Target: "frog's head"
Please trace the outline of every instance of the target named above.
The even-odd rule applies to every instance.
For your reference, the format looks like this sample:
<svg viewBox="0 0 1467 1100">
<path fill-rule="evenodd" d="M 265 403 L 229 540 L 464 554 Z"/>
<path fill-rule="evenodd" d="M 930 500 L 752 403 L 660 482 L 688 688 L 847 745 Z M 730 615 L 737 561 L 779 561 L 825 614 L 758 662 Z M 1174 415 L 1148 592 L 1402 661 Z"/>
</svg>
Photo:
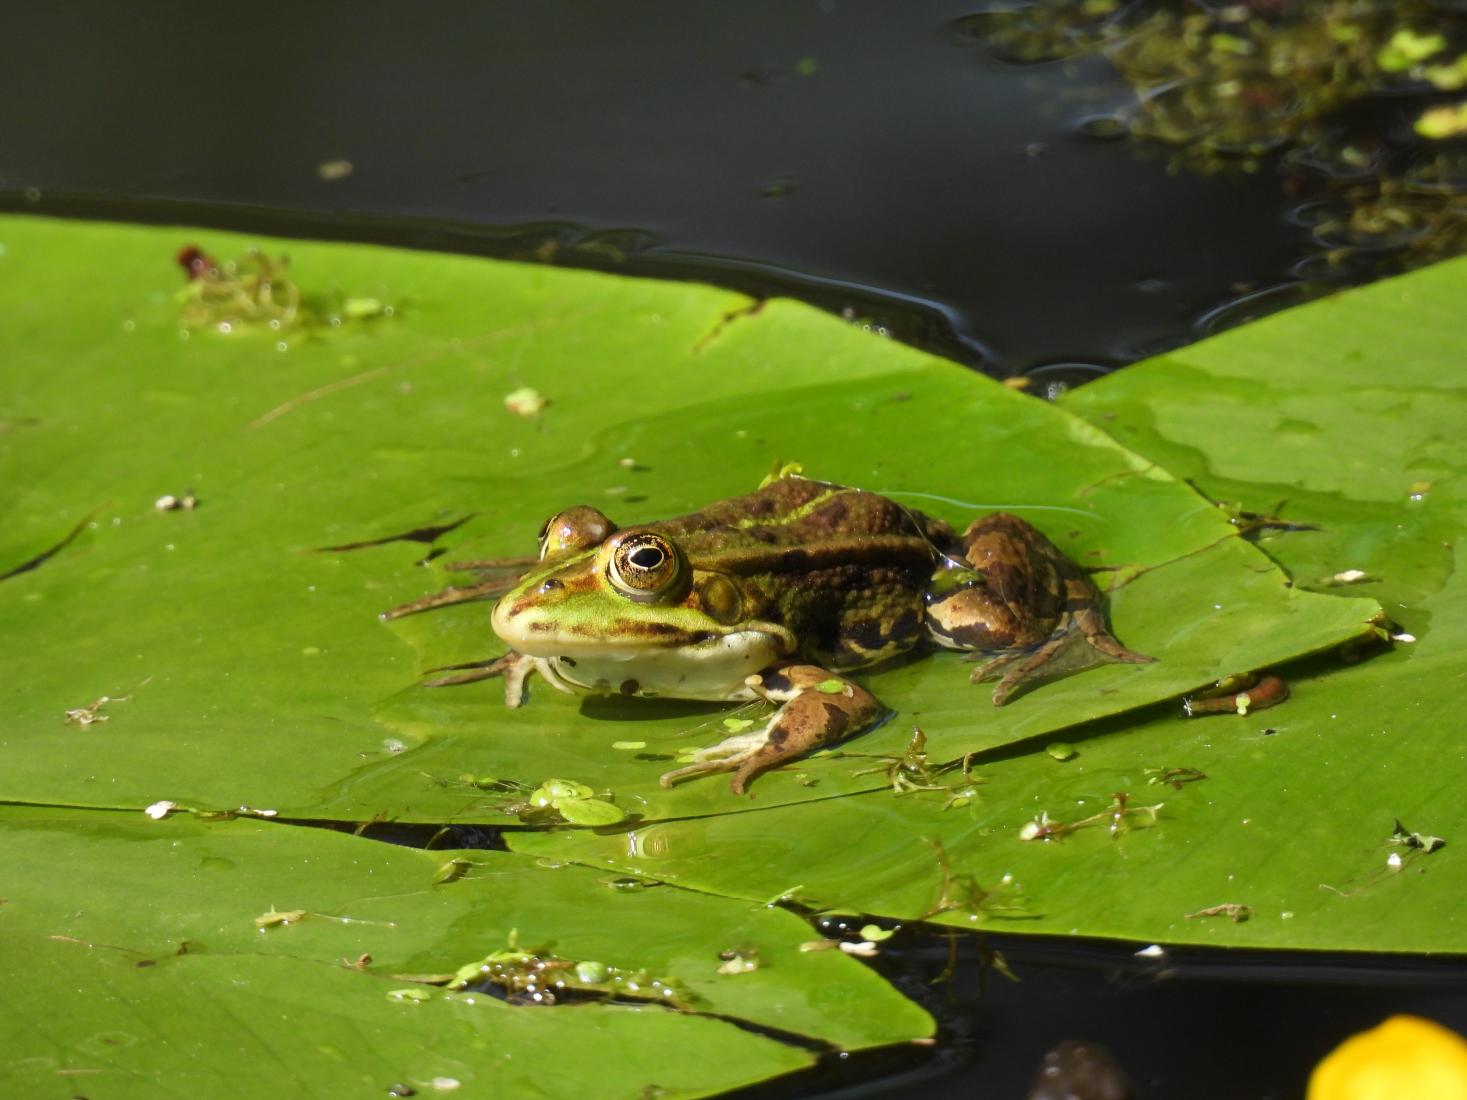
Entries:
<svg viewBox="0 0 1467 1100">
<path fill-rule="evenodd" d="M 702 666 L 703 673 L 742 677 L 795 650 L 795 638 L 780 626 L 750 620 L 737 579 L 722 573 L 697 568 L 672 538 L 649 526 L 619 530 L 597 510 L 579 507 L 553 516 L 542 533 L 542 560 L 496 603 L 492 618 L 493 629 L 504 642 L 522 654 L 571 662 L 647 662 Z"/>
</svg>

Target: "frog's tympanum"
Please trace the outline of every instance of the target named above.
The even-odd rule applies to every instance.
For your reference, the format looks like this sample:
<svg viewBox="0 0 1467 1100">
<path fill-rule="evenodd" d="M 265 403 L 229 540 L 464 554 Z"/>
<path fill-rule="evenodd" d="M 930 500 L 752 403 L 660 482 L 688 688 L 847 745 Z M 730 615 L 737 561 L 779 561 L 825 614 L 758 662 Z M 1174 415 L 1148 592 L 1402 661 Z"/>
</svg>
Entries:
<svg viewBox="0 0 1467 1100">
<path fill-rule="evenodd" d="M 620 529 L 598 510 L 581 505 L 556 514 L 540 532 L 540 559 L 496 602 L 491 624 L 513 651 L 483 671 L 506 676 L 506 703 L 518 707 L 531 671 L 562 691 L 726 701 L 764 700 L 781 705 L 765 725 L 694 753 L 691 764 L 661 776 L 664 786 L 694 775 L 728 770 L 737 794 L 760 772 L 870 728 L 886 715 L 879 701 L 845 675 L 927 645 L 967 651 L 980 661 L 972 680 L 998 679 L 992 702 L 1001 706 L 1016 689 L 1057 669 L 1107 661 L 1142 663 L 1153 659 L 1125 648 L 1108 630 L 1096 590 L 1084 572 L 1032 525 L 1002 512 L 976 520 L 964 533 L 874 493 L 791 475 L 681 517 Z M 449 602 L 432 597 L 406 609 Z M 1046 669 L 1062 650 L 1072 655 Z"/>
</svg>

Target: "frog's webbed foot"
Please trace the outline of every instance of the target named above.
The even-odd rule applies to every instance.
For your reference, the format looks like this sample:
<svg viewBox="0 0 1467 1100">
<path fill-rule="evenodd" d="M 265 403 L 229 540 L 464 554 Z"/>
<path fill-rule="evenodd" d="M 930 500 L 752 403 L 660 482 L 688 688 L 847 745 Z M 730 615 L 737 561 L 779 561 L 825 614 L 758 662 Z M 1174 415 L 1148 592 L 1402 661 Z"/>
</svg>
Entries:
<svg viewBox="0 0 1467 1100">
<path fill-rule="evenodd" d="M 999 679 L 992 696 L 995 707 L 1004 705 L 1015 691 L 1042 680 L 1052 679 L 1104 663 L 1152 663 L 1156 658 L 1127 649 L 1106 627 L 1102 616 L 1092 600 L 1074 604 L 1052 634 L 1036 647 L 1010 649 L 994 653 L 974 653 L 968 659 L 980 662 L 971 675 L 970 682 L 976 683 Z"/>
<path fill-rule="evenodd" d="M 445 568 L 455 572 L 498 573 L 470 585 L 450 585 L 439 591 L 396 606 L 379 614 L 380 620 L 389 621 L 436 608 L 483 599 L 496 598 L 513 587 L 519 580 L 525 570 L 539 561 L 536 556 L 446 563 Z"/>
<path fill-rule="evenodd" d="M 743 794 L 757 775 L 821 747 L 836 743 L 872 725 L 884 711 L 876 698 L 856 684 L 813 665 L 792 664 L 772 669 L 749 678 L 748 684 L 762 699 L 783 704 L 762 730 L 733 735 L 716 745 L 693 752 L 691 764 L 660 776 L 663 787 L 670 787 L 680 780 L 719 771 L 734 771 L 730 786 L 733 794 Z"/>
<path fill-rule="evenodd" d="M 512 708 L 520 706 L 525 699 L 525 684 L 528 677 L 539 668 L 537 659 L 511 650 L 502 656 L 488 661 L 468 663 L 434 668 L 429 672 L 455 672 L 456 674 L 423 681 L 422 687 L 443 687 L 460 685 L 503 676 L 505 681 L 505 705 Z"/>
<path fill-rule="evenodd" d="M 1071 632 L 1057 632 L 1037 648 L 1005 651 L 995 654 L 973 654 L 968 659 L 980 662 L 970 675 L 970 682 L 977 683 L 999 679 L 992 696 L 994 706 L 1003 706 L 1014 691 L 1040 679 L 1051 678 L 1065 671 L 1076 671 L 1078 664 L 1068 668 L 1049 667 L 1059 653 L 1076 635 Z"/>
</svg>

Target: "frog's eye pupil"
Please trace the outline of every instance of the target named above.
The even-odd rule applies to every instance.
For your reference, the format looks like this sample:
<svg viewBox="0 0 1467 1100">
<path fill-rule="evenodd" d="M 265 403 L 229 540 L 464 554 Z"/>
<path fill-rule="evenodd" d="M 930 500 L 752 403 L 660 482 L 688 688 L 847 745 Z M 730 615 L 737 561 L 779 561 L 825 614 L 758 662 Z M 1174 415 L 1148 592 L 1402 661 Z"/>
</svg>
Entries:
<svg viewBox="0 0 1467 1100">
<path fill-rule="evenodd" d="M 654 570 L 661 566 L 665 560 L 665 555 L 659 547 L 649 545 L 638 547 L 627 558 L 628 563 L 638 568 L 648 570 Z"/>
</svg>

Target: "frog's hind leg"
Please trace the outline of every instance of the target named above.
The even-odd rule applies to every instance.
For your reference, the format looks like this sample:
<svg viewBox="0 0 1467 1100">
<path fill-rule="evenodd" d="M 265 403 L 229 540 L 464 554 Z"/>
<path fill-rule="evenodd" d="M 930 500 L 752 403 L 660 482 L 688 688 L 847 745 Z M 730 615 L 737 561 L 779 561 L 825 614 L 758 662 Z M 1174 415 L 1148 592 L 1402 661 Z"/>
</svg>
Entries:
<svg viewBox="0 0 1467 1100">
<path fill-rule="evenodd" d="M 974 682 L 999 679 L 993 695 L 994 705 L 1003 705 L 1018 688 L 1104 662 L 1147 663 L 1154 659 L 1126 648 L 1108 629 L 1099 593 L 1084 571 L 1060 551 L 1047 537 L 1018 517 L 996 513 L 973 522 L 930 584 L 927 603 L 928 637 L 942 647 L 969 651 L 980 665 L 971 676 Z"/>
</svg>

